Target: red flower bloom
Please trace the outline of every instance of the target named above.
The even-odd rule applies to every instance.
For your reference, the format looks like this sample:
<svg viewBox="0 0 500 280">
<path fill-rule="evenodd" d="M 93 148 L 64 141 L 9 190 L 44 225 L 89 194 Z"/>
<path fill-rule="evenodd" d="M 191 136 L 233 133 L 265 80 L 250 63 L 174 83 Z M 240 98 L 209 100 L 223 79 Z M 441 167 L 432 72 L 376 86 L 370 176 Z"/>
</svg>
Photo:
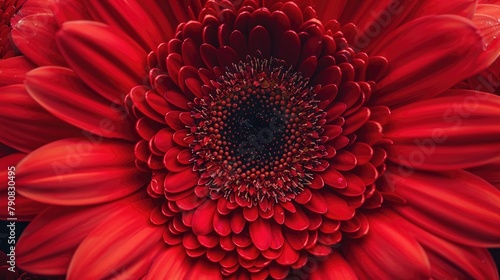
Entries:
<svg viewBox="0 0 500 280">
<path fill-rule="evenodd" d="M 20 238 L 17 250 L 19 267 L 43 275 L 67 275 L 68 279 L 108 279 L 119 275 L 136 279 L 257 279 L 294 277 L 316 279 L 468 278 L 499 279 L 494 263 L 485 248 L 500 245 L 500 193 L 493 185 L 463 169 L 476 168 L 475 173 L 488 178 L 497 176 L 498 170 L 478 168 L 500 160 L 500 97 L 482 92 L 449 88 L 488 67 L 498 57 L 497 31 L 486 27 L 480 16 L 474 16 L 476 1 L 365 1 L 332 3 L 325 1 L 155 1 L 54 1 L 32 4 L 42 11 L 21 19 L 11 34 L 19 50 L 38 67 L 27 73 L 23 84 L 2 87 L 1 126 L 17 128 L 0 138 L 1 142 L 21 152 L 2 159 L 2 163 L 17 162 L 18 193 L 44 206 Z M 496 14 L 487 9 L 481 12 L 497 19 Z"/>
</svg>

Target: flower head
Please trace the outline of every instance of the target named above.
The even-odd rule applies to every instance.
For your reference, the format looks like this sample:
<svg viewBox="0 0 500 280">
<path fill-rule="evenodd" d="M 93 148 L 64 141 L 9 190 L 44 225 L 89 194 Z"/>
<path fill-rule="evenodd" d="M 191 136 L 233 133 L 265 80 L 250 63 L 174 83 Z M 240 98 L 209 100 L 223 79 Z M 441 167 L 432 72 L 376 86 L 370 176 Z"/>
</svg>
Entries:
<svg viewBox="0 0 500 280">
<path fill-rule="evenodd" d="M 14 42 L 27 58 L 39 66 L 26 74 L 24 85 L 8 86 L 3 98 L 20 107 L 25 102 L 33 107 L 32 122 L 1 142 L 22 152 L 9 157 L 17 160 L 19 194 L 44 206 L 22 235 L 18 248 L 20 266 L 30 272 L 79 279 L 113 278 L 118 274 L 133 278 L 160 279 L 283 279 L 292 275 L 301 278 L 391 279 L 410 274 L 417 278 L 471 277 L 484 279 L 498 276 L 485 247 L 499 246 L 499 192 L 493 185 L 465 170 L 496 163 L 500 157 L 499 98 L 484 92 L 452 89 L 454 85 L 491 65 L 499 50 L 493 36 L 474 17 L 475 1 L 462 1 L 454 6 L 445 1 L 397 2 L 330 3 L 326 1 L 126 1 L 75 1 L 42 4 L 45 25 L 34 24 L 37 17 L 24 17 L 15 28 Z M 28 44 L 29 28 L 37 27 L 36 44 Z M 19 125 L 22 119 L 3 112 L 1 117 Z"/>
</svg>

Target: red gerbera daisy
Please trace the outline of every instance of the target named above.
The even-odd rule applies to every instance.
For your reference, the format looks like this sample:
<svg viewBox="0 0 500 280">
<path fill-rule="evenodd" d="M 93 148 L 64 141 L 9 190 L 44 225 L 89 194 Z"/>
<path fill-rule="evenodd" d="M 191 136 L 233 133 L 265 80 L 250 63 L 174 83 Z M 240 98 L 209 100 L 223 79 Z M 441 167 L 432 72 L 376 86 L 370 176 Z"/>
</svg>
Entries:
<svg viewBox="0 0 500 280">
<path fill-rule="evenodd" d="M 474 13 L 477 1 L 351 1 L 185 1 L 51 1 L 36 4 L 44 11 L 23 18 L 15 25 L 12 36 L 17 47 L 38 67 L 26 74 L 24 85 L 4 86 L 1 97 L 8 108 L 0 113 L 1 124 L 10 127 L 0 141 L 20 151 L 1 161 L 16 162 L 18 192 L 28 199 L 51 206 L 37 214 L 21 237 L 17 250 L 19 267 L 43 275 L 67 275 L 67 279 L 108 279 L 120 276 L 136 279 L 263 279 L 270 278 L 333 279 L 456 278 L 499 279 L 493 261 L 485 248 L 500 245 L 500 195 L 498 189 L 465 169 L 488 165 L 500 160 L 500 98 L 484 92 L 449 88 L 488 67 L 499 55 L 496 28 L 492 33 Z M 487 178 L 499 170 L 478 169 Z M 39 15 L 44 15 L 45 24 L 39 24 Z"/>
</svg>

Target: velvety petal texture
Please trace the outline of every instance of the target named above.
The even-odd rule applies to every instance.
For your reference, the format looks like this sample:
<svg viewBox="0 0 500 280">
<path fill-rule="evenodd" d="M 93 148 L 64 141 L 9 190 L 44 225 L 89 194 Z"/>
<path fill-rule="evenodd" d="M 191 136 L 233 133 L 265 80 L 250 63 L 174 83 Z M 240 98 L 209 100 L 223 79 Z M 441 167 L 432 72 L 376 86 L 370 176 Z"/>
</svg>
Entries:
<svg viewBox="0 0 500 280">
<path fill-rule="evenodd" d="M 328 257 L 328 259 L 318 264 L 317 269 L 313 269 L 309 279 L 314 280 L 327 279 L 325 280 L 343 279 L 341 280 L 357 279 L 357 276 L 351 266 L 340 253 L 334 253 L 333 255 Z"/>
<path fill-rule="evenodd" d="M 113 26 L 116 26 L 123 30 L 145 49 L 149 51 L 155 49 L 160 43 L 164 42 L 173 37 L 174 31 L 166 18 L 157 5 L 154 0 L 138 1 L 128 1 L 125 3 L 119 0 L 105 1 L 92 0 L 87 2 L 90 12 L 93 16 L 101 21 Z M 141 24 L 134 24 L 137 22 L 141 22 Z"/>
<path fill-rule="evenodd" d="M 500 201 L 499 190 L 480 178 L 465 171 L 453 171 L 437 173 L 416 172 L 408 176 L 395 168 L 386 172 L 387 184 L 391 187 L 407 201 L 407 205 L 395 207 L 396 211 L 406 218 L 430 232 L 456 242 L 471 246 L 486 247 L 500 246 Z"/>
<path fill-rule="evenodd" d="M 83 132 L 76 128 L 59 120 L 44 109 L 31 98 L 22 84 L 7 86 L 0 88 L 0 96 L 3 102 L 0 105 L 0 127 L 2 131 L 9 131 L 9 133 L 2 133 L 0 136 L 0 142 L 18 150 L 27 153 L 43 145 L 62 138 L 79 136 Z"/>
<path fill-rule="evenodd" d="M 193 280 L 204 279 L 208 280 L 215 279 L 223 279 L 221 274 L 217 266 L 204 260 L 193 260 L 185 254 L 185 249 L 181 246 L 175 246 L 166 249 L 154 259 L 153 263 L 145 279 L 149 280 L 158 279 L 180 279 Z"/>
<path fill-rule="evenodd" d="M 35 67 L 35 64 L 29 61 L 26 57 L 22 56 L 10 58 L 8 59 L 0 60 L 0 86 L 3 86 L 17 84 L 22 84 L 24 80 L 24 75 L 29 71 Z"/>
<path fill-rule="evenodd" d="M 389 219 L 394 222 L 399 227 L 413 234 L 425 250 L 431 265 L 432 277 L 438 279 L 458 278 L 461 279 L 498 279 L 498 272 L 491 256 L 486 249 L 470 247 L 457 244 L 441 238 L 430 233 L 412 223 L 391 211 L 384 211 L 385 219 Z"/>
<path fill-rule="evenodd" d="M 469 77 L 476 68 L 476 61 L 483 47 L 483 41 L 472 21 L 456 16 L 442 15 L 433 17 L 424 17 L 408 23 L 398 28 L 375 48 L 372 53 L 383 56 L 390 62 L 389 73 L 378 84 L 379 89 L 375 100 L 376 104 L 397 105 L 417 99 L 424 99 L 432 97 L 444 91 L 463 79 Z M 410 32 L 410 30 L 421 30 L 417 33 Z"/>
<path fill-rule="evenodd" d="M 31 200 L 19 194 L 12 195 L 16 187 L 16 164 L 26 155 L 21 153 L 13 153 L 0 158 L 0 181 L 2 188 L 0 191 L 0 201 L 3 201 L 8 206 L 8 201 L 12 201 L 15 203 L 11 206 L 13 210 L 11 214 L 8 207 L 4 207 L 0 210 L 0 218 L 4 220 L 11 218 L 15 218 L 19 221 L 31 221 L 34 217 L 48 206 L 48 205 Z"/>
<path fill-rule="evenodd" d="M 14 27 L 12 33 L 12 39 L 20 50 L 32 61 L 38 65 L 64 65 L 65 63 L 55 43 L 55 33 L 58 28 L 56 20 L 53 14 L 49 13 L 39 13 L 27 16 L 18 21 Z"/>
<path fill-rule="evenodd" d="M 428 279 L 431 275 L 431 266 L 428 258 L 423 248 L 412 235 L 405 231 L 396 227 L 389 221 L 381 219 L 376 216 L 370 216 L 370 230 L 367 236 L 359 241 L 348 241 L 342 249 L 347 261 L 351 264 L 354 270 L 363 279 L 375 278 L 380 279 L 389 279 L 396 278 L 402 275 L 407 275 L 414 279 Z"/>
<path fill-rule="evenodd" d="M 447 92 L 446 96 L 430 100 L 417 102 L 406 105 L 392 112 L 391 120 L 387 127 L 385 135 L 395 143 L 389 149 L 389 159 L 397 163 L 404 165 L 409 169 L 442 170 L 449 170 L 473 167 L 497 161 L 500 157 L 500 112 L 498 108 L 500 104 L 500 97 L 479 91 L 471 91 L 454 90 Z"/>
<path fill-rule="evenodd" d="M 19 256 L 17 260 L 20 266 L 25 270 L 44 275 L 65 275 L 73 255 L 80 244 L 88 235 L 91 231 L 98 227 L 112 213 L 119 212 L 125 207 L 141 198 L 141 195 L 134 195 L 109 203 L 88 207 L 87 206 L 77 207 L 53 206 L 49 207 L 34 219 L 25 230 L 16 247 Z M 54 231 L 47 231 L 43 229 L 48 226 Z M 45 250 L 47 245 L 51 246 L 52 250 Z"/>
<path fill-rule="evenodd" d="M 141 83 L 143 78 L 146 74 L 144 67 L 145 63 L 146 54 L 142 48 L 134 41 L 120 30 L 101 23 L 86 21 L 72 21 L 64 24 L 60 31 L 56 34 L 56 42 L 62 54 L 70 66 L 78 75 L 89 86 L 104 97 L 112 102 L 119 103 L 123 102 L 123 98 L 134 85 Z"/>
<path fill-rule="evenodd" d="M 99 203 L 109 201 L 126 196 L 143 186 L 147 179 L 147 175 L 137 169 L 134 164 L 133 149 L 132 145 L 105 140 L 97 142 L 92 142 L 85 138 L 73 138 L 57 141 L 42 147 L 26 156 L 17 166 L 17 182 L 20 186 L 17 192 L 36 201 L 59 205 L 81 205 Z"/>
<path fill-rule="evenodd" d="M 121 205 L 120 210 L 108 214 L 106 220 L 92 230 L 79 245 L 71 260 L 68 270 L 67 279 L 80 279 L 81 275 L 94 279 L 103 278 L 141 278 L 146 274 L 150 266 L 158 251 L 163 249 L 160 242 L 162 230 L 151 223 L 148 218 L 148 213 L 152 210 L 153 204 L 149 199 L 135 202 L 128 205 Z"/>
<path fill-rule="evenodd" d="M 135 139 L 135 134 L 133 130 L 133 126 L 124 108 L 103 98 L 85 85 L 71 69 L 47 66 L 38 68 L 32 71 L 27 74 L 25 84 L 28 91 L 33 98 L 42 106 L 47 110 L 60 119 L 82 129 L 97 135 L 110 138 L 120 138 L 130 140 Z"/>
</svg>

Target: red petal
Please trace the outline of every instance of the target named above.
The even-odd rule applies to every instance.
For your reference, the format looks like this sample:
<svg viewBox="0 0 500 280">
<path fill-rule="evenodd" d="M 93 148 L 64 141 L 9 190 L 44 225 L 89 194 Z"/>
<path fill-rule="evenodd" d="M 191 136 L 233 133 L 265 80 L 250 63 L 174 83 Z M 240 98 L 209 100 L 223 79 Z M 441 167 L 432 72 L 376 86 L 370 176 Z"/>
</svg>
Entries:
<svg viewBox="0 0 500 280">
<path fill-rule="evenodd" d="M 355 142 L 351 147 L 351 151 L 355 156 L 357 160 L 357 165 L 362 165 L 368 162 L 372 157 L 374 153 L 374 151 L 371 146 L 361 142 Z"/>
<path fill-rule="evenodd" d="M 440 238 L 426 231 L 410 222 L 404 218 L 391 211 L 384 211 L 383 214 L 397 222 L 402 229 L 409 232 L 415 236 L 417 240 L 425 250 L 429 258 L 434 279 L 442 279 L 459 277 L 459 279 L 494 279 L 498 280 L 498 274 L 494 262 L 486 249 L 462 246 Z"/>
<path fill-rule="evenodd" d="M 246 220 L 250 222 L 257 220 L 259 216 L 258 208 L 254 206 L 249 208 L 247 207 L 243 208 L 243 214 Z"/>
<path fill-rule="evenodd" d="M 80 138 L 74 138 L 57 141 L 42 147 L 29 154 L 17 165 L 17 183 L 21 186 L 18 190 L 20 194 L 32 199 L 50 204 L 69 205 L 83 205 L 109 201 L 126 196 L 144 185 L 148 180 L 147 174 L 140 172 L 135 166 L 135 159 L 132 145 L 111 141 L 103 141 L 99 143 L 91 143 L 88 139 Z"/>
<path fill-rule="evenodd" d="M 164 186 L 165 184 L 165 190 L 169 192 L 175 193 L 184 191 L 190 188 L 194 188 L 198 180 L 198 174 L 189 168 L 179 172 L 171 172 L 166 176 Z"/>
<path fill-rule="evenodd" d="M 257 26 L 250 32 L 248 44 L 249 46 L 249 55 L 253 56 L 257 56 L 257 51 L 261 53 L 262 57 L 266 59 L 270 57 L 271 51 L 271 39 L 269 34 L 265 28 L 261 26 Z"/>
<path fill-rule="evenodd" d="M 215 248 L 211 249 L 208 249 L 207 252 L 207 258 L 213 262 L 218 263 L 216 262 L 220 262 L 226 255 L 226 252 L 223 250 L 219 248 Z"/>
<path fill-rule="evenodd" d="M 249 223 L 249 233 L 254 245 L 261 251 L 267 250 L 270 246 L 272 242 L 271 233 L 271 228 L 269 220 L 261 219 L 263 218 L 259 218 L 254 221 Z"/>
<path fill-rule="evenodd" d="M 299 207 L 298 206 L 295 213 L 293 213 L 287 214 L 284 223 L 288 228 L 299 231 L 307 229 L 309 225 L 309 220 L 307 216 L 303 210 Z"/>
<path fill-rule="evenodd" d="M 476 63 L 476 74 L 491 65 L 497 59 L 500 54 L 500 40 L 497 39 L 500 34 L 500 26 L 499 22 L 500 14 L 500 5 L 479 4 L 474 14 L 473 21 L 483 37 L 486 49 L 481 55 Z"/>
<path fill-rule="evenodd" d="M 428 0 L 422 5 L 420 5 L 418 12 L 414 15 L 415 17 L 427 15 L 432 14 L 454 14 L 466 17 L 471 18 L 474 13 L 474 10 L 476 5 L 476 1 L 464 0 L 458 0 L 451 3 L 448 1 L 438 1 Z"/>
<path fill-rule="evenodd" d="M 26 91 L 23 85 L 13 85 L 0 88 L 0 97 L 2 101 L 0 104 L 0 130 L 7 132 L 0 135 L 0 142 L 18 150 L 27 153 L 43 145 L 58 139 L 79 136 L 82 132 L 78 129 L 57 119 L 35 102 Z M 90 134 L 89 138 L 94 138 Z"/>
<path fill-rule="evenodd" d="M 277 54 L 277 58 L 282 59 L 289 65 L 293 66 L 297 63 L 300 56 L 301 47 L 301 43 L 297 33 L 291 30 L 286 31 L 288 32 L 283 33 L 279 42 L 278 50 Z"/>
<path fill-rule="evenodd" d="M 48 208 L 29 224 L 20 238 L 16 247 L 17 259 L 18 264 L 25 269 L 35 273 L 46 275 L 57 275 L 66 274 L 69 265 L 74 253 L 79 245 L 91 231 L 95 229 L 112 213 L 119 211 L 135 200 L 139 199 L 139 196 L 134 195 L 114 202 L 108 203 L 94 207 L 69 207 L 53 206 Z"/>
<path fill-rule="evenodd" d="M 313 270 L 309 276 L 311 280 L 329 280 L 346 279 L 344 280 L 353 279 L 357 279 L 358 277 L 354 271 L 351 266 L 340 253 L 336 252 L 331 255 L 324 261 L 319 263 L 317 268 Z"/>
<path fill-rule="evenodd" d="M 480 166 L 476 168 L 469 170 L 472 173 L 478 176 L 487 181 L 498 189 L 500 190 L 500 161 L 498 161 L 484 166 Z"/>
<path fill-rule="evenodd" d="M 334 188 L 342 189 L 347 187 L 347 182 L 343 175 L 336 170 L 332 167 L 330 167 L 322 173 L 320 173 L 322 178 L 323 178 L 324 183 Z"/>
<path fill-rule="evenodd" d="M 346 201 L 331 193 L 326 191 L 322 193 L 328 207 L 328 211 L 324 215 L 330 219 L 335 220 L 347 220 L 351 219 L 354 215 L 355 211 L 354 207 L 350 206 Z"/>
<path fill-rule="evenodd" d="M 22 84 L 24 80 L 26 73 L 36 66 L 24 56 L 18 56 L 7 59 L 0 60 L 0 73 L 2 73 L 2 77 L 0 80 L 0 86 L 18 84 Z"/>
<path fill-rule="evenodd" d="M 214 212 L 213 221 L 213 226 L 216 233 L 222 236 L 227 236 L 231 234 L 232 232 L 230 221 L 230 217 L 226 215 L 221 215 L 216 211 Z"/>
<path fill-rule="evenodd" d="M 321 193 L 317 191 L 312 191 L 312 198 L 307 204 L 303 205 L 308 209 L 316 213 L 323 214 L 327 212 L 328 206 L 326 201 L 323 197 Z"/>
<path fill-rule="evenodd" d="M 324 86 L 331 84 L 334 84 L 339 85 L 342 78 L 342 74 L 340 68 L 337 66 L 333 66 L 321 71 L 314 79 L 312 83 L 315 85 L 318 84 L 322 84 L 320 85 Z"/>
<path fill-rule="evenodd" d="M 272 232 L 270 236 L 271 236 L 271 241 L 270 248 L 276 250 L 282 247 L 284 243 L 283 228 L 282 226 L 272 222 L 270 222 L 271 224 L 271 230 Z"/>
<path fill-rule="evenodd" d="M 193 232 L 197 235 L 206 235 L 210 233 L 214 230 L 213 218 L 217 207 L 217 203 L 211 200 L 207 200 L 195 210 L 192 220 L 192 226 Z"/>
<path fill-rule="evenodd" d="M 286 229 L 284 231 L 286 239 L 289 244 L 294 250 L 299 251 L 303 249 L 306 245 L 308 243 L 308 239 L 309 235 L 308 231 L 298 231 Z"/>
<path fill-rule="evenodd" d="M 135 86 L 142 83 L 142 79 L 147 75 L 145 68 L 147 55 L 140 46 L 121 31 L 101 23 L 86 21 L 72 21 L 64 23 L 61 29 L 57 34 L 56 38 L 57 44 L 67 62 L 82 80 L 93 89 L 109 100 L 116 103 L 121 103 L 125 94 L 126 94 Z"/>
<path fill-rule="evenodd" d="M 170 26 L 175 27 L 180 23 L 185 22 L 192 20 L 197 19 L 203 7 L 201 1 L 197 0 L 188 0 L 183 2 L 175 1 L 155 1 L 160 7 L 160 11 L 165 14 L 170 23 Z"/>
<path fill-rule="evenodd" d="M 16 182 L 15 175 L 16 170 L 15 167 L 20 160 L 25 156 L 25 154 L 15 153 L 0 158 L 0 186 L 2 186 L 0 192 L 0 200 L 5 202 L 7 205 L 9 195 L 8 194 L 10 185 Z M 13 208 L 15 209 L 15 216 L 18 221 L 30 221 L 38 214 L 48 206 L 48 205 L 37 202 L 25 197 L 20 194 L 16 194 Z M 0 210 L 0 218 L 4 220 L 13 216 L 9 214 L 8 207 L 5 207 Z"/>
<path fill-rule="evenodd" d="M 170 279 L 174 278 L 181 279 L 185 279 L 190 272 L 195 261 L 191 258 L 186 255 L 185 250 L 182 246 L 175 246 L 166 248 L 156 257 L 151 266 L 145 278 L 145 279 L 149 280 L 164 279 Z"/>
<path fill-rule="evenodd" d="M 416 102 L 393 111 L 392 120 L 388 125 L 389 129 L 383 133 L 395 143 L 390 148 L 389 158 L 408 167 L 404 169 L 449 170 L 467 168 L 489 163 L 500 159 L 500 126 L 496 125 L 500 122 L 500 97 L 477 91 L 453 90 L 450 95 L 426 101 Z"/>
<path fill-rule="evenodd" d="M 42 106 L 58 118 L 78 127 L 98 135 L 111 138 L 115 137 L 130 140 L 135 140 L 133 128 L 133 124 L 126 115 L 125 109 L 110 102 L 104 99 L 89 88 L 79 79 L 74 72 L 67 68 L 53 67 L 42 67 L 32 71 L 27 74 L 25 84 L 28 91 L 33 98 Z"/>
<path fill-rule="evenodd" d="M 401 195 L 407 201 L 407 205 L 396 207 L 397 211 L 409 220 L 431 232 L 456 242 L 479 247 L 487 247 L 500 246 L 500 196 L 498 190 L 480 178 L 465 171 L 452 171 L 444 173 L 431 173 L 415 172 L 410 176 L 400 175 L 396 169 L 390 169 L 385 175 L 388 183 L 395 187 L 396 193 Z"/>
<path fill-rule="evenodd" d="M 239 30 L 235 30 L 231 33 L 230 37 L 229 46 L 236 51 L 239 56 L 242 60 L 245 59 L 246 55 L 248 55 L 248 47 L 247 38 Z"/>
<path fill-rule="evenodd" d="M 99 225 L 81 242 L 73 256 L 67 275 L 67 279 L 80 279 L 83 274 L 92 279 L 96 279 L 103 277 L 108 279 L 113 277 L 117 274 L 142 276 L 146 274 L 153 260 L 156 256 L 159 250 L 164 248 L 161 240 L 163 228 L 151 224 L 149 220 L 149 214 L 154 206 L 148 199 L 143 201 L 134 203 L 113 213 L 108 213 L 108 219 L 104 221 Z"/>
<path fill-rule="evenodd" d="M 383 40 L 392 34 L 394 29 L 408 22 L 410 22 L 421 17 L 431 15 L 454 14 L 470 18 L 474 12 L 476 1 L 464 0 L 457 0 L 452 3 L 447 1 L 423 0 L 418 2 L 408 1 L 395 2 L 388 0 L 373 2 L 360 1 L 359 5 L 346 5 L 341 18 L 341 23 L 348 19 L 348 22 L 353 22 L 356 26 L 360 28 L 363 37 L 355 38 L 354 44 L 359 48 L 361 48 L 367 52 L 373 47 L 378 45 Z M 371 16 L 364 16 L 369 13 Z"/>
<path fill-rule="evenodd" d="M 377 83 L 377 95 L 376 104 L 395 105 L 409 102 L 418 98 L 427 98 L 440 93 L 462 80 L 470 76 L 475 69 L 477 59 L 483 48 L 482 40 L 472 22 L 457 16 L 442 15 L 431 17 L 423 17 L 403 25 L 382 41 L 372 53 L 383 56 L 388 60 L 391 67 L 390 72 Z M 411 32 L 417 29 L 421 32 Z"/>
<path fill-rule="evenodd" d="M 163 116 L 165 114 L 160 114 L 155 110 L 151 107 L 147 99 L 147 96 L 150 95 L 147 87 L 143 86 L 136 86 L 131 89 L 129 93 L 126 97 L 126 99 L 130 99 L 134 106 L 133 109 L 142 113 L 148 117 L 160 123 L 164 123 Z M 172 108 L 171 107 L 166 107 L 167 111 Z M 140 117 L 143 115 L 138 116 L 138 114 L 134 112 L 136 116 Z M 168 104 L 164 99 L 162 102 Z"/>
<path fill-rule="evenodd" d="M 237 63 L 239 60 L 239 58 L 237 54 L 232 48 L 226 46 L 219 48 L 217 51 L 217 56 L 218 62 L 220 66 L 225 68 L 227 67 L 231 67 L 233 63 Z"/>
<path fill-rule="evenodd" d="M 331 166 L 337 170 L 345 171 L 352 170 L 357 164 L 357 159 L 354 154 L 344 150 L 340 150 L 333 159 L 331 163 Z"/>
<path fill-rule="evenodd" d="M 189 165 L 185 165 L 180 163 L 177 159 L 178 154 L 183 151 L 183 149 L 178 147 L 173 147 L 172 149 L 168 150 L 163 159 L 164 166 L 170 171 L 175 172 L 180 172 L 190 167 Z"/>
<path fill-rule="evenodd" d="M 45 65 L 64 65 L 66 64 L 60 53 L 58 52 L 55 40 L 55 35 L 58 29 L 58 27 L 54 15 L 48 14 L 33 14 L 35 15 L 26 16 L 15 24 L 12 31 L 12 38 L 16 45 L 22 53 L 32 61 L 40 66 Z"/>
<path fill-rule="evenodd" d="M 245 227 L 246 222 L 241 211 L 236 211 L 231 214 L 230 222 L 232 231 L 237 234 L 241 233 Z"/>
<path fill-rule="evenodd" d="M 211 262 L 202 259 L 197 261 L 195 265 L 190 267 L 190 275 L 182 279 L 191 280 L 222 280 L 223 278 L 219 266 Z M 174 276 L 169 279 L 171 279 L 178 276 Z"/>
<path fill-rule="evenodd" d="M 399 277 L 402 275 L 411 275 L 416 279 L 429 279 L 431 274 L 431 270 L 428 258 L 424 250 L 415 239 L 407 232 L 399 229 L 397 225 L 393 222 L 374 215 L 369 218 L 370 226 L 370 230 L 366 236 L 359 240 L 348 240 L 343 242 L 342 250 L 347 260 L 360 279 L 390 279 Z"/>
<path fill-rule="evenodd" d="M 173 37 L 173 31 L 165 16 L 153 0 L 138 1 L 136 0 L 124 2 L 117 0 L 109 1 L 90 1 L 87 5 L 90 9 L 94 17 L 105 23 L 119 28 L 128 34 L 146 50 L 154 50 L 160 43 L 165 42 Z"/>
<path fill-rule="evenodd" d="M 282 265 L 287 266 L 292 264 L 296 262 L 299 258 L 299 253 L 291 247 L 289 243 L 285 240 L 283 247 L 283 251 L 281 255 L 276 259 L 276 262 Z"/>
<path fill-rule="evenodd" d="M 172 129 L 177 131 L 180 130 L 185 129 L 185 125 L 181 122 L 180 116 L 181 112 L 177 111 L 170 111 L 165 115 L 165 119 L 167 123 Z"/>
</svg>

